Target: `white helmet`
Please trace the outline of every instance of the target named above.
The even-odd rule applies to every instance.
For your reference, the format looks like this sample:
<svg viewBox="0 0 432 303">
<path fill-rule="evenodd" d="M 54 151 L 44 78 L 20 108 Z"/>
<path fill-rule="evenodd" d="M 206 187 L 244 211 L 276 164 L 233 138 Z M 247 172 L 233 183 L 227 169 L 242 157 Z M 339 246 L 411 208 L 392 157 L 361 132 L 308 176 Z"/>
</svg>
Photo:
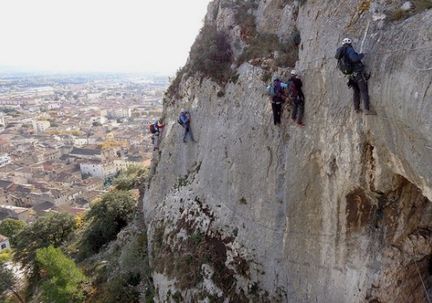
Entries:
<svg viewBox="0 0 432 303">
<path fill-rule="evenodd" d="M 297 76 L 298 74 L 296 70 L 291 70 L 290 74 L 294 76 Z"/>
<path fill-rule="evenodd" d="M 342 42 L 343 46 L 345 44 L 351 44 L 352 42 L 353 41 L 349 38 L 344 38 Z"/>
<path fill-rule="evenodd" d="M 185 112 L 185 109 L 183 108 L 181 108 L 180 112 Z"/>
</svg>

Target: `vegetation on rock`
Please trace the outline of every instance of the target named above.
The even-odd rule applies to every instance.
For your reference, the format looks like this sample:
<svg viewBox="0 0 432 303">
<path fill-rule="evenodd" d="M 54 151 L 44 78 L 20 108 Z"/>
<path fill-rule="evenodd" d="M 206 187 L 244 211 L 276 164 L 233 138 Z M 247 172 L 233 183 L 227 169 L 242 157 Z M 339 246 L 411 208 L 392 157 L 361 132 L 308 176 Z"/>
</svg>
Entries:
<svg viewBox="0 0 432 303">
<path fill-rule="evenodd" d="M 9 238 L 9 240 L 12 246 L 16 246 L 16 238 L 15 240 L 16 235 L 24 229 L 26 225 L 27 224 L 23 221 L 10 218 L 8 218 L 0 222 L 0 234 L 1 234 Z"/>
<path fill-rule="evenodd" d="M 120 190 L 119 190 L 106 193 L 99 202 L 98 200 L 92 205 L 85 218 L 86 226 L 82 236 L 80 247 L 81 257 L 87 257 L 96 253 L 106 244 L 115 239 L 120 230 L 124 228 L 131 220 L 134 212 L 135 211 L 136 201 L 128 191 Z"/>
<path fill-rule="evenodd" d="M 27 226 L 20 232 L 16 240 L 16 244 L 14 256 L 15 261 L 33 268 L 35 256 L 37 249 L 44 248 L 50 246 L 59 247 L 65 243 L 70 237 L 76 227 L 75 220 L 70 214 L 50 213 L 36 220 L 34 223 Z"/>
<path fill-rule="evenodd" d="M 49 247 L 38 249 L 36 253 L 36 262 L 41 278 L 42 296 L 45 302 L 68 303 L 78 303 L 84 301 L 84 294 L 80 286 L 86 279 L 82 272 L 77 267 L 74 261 L 65 255 L 60 249 L 49 245 Z"/>
</svg>

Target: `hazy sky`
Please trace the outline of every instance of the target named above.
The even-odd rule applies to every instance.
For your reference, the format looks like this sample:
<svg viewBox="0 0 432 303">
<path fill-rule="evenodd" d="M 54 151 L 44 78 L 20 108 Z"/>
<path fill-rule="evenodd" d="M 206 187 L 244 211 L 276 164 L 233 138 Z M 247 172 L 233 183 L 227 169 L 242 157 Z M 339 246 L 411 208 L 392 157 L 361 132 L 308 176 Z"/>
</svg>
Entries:
<svg viewBox="0 0 432 303">
<path fill-rule="evenodd" d="M 120 71 L 173 73 L 186 61 L 190 47 L 202 24 L 209 0 L 8 0 L 0 0 L 0 65 L 13 66 L 54 71 Z"/>
</svg>

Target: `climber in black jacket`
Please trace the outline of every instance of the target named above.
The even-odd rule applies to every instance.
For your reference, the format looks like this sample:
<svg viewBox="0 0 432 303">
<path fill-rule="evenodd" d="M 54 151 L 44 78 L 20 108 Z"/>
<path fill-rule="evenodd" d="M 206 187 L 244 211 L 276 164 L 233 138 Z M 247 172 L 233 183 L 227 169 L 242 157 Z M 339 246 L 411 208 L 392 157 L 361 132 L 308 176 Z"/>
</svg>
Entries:
<svg viewBox="0 0 432 303">
<path fill-rule="evenodd" d="M 370 110 L 368 87 L 367 81 L 369 77 L 365 71 L 365 67 L 361 60 L 363 59 L 364 55 L 363 53 L 357 53 L 352 46 L 352 40 L 348 38 L 344 38 L 342 43 L 342 47 L 338 48 L 335 57 L 338 61 L 338 67 L 344 74 L 348 76 L 348 87 L 353 88 L 353 98 L 354 108 L 357 113 L 361 113 L 360 104 L 360 96 L 361 96 L 366 114 L 373 114 Z"/>
<path fill-rule="evenodd" d="M 293 105 L 292 114 L 292 120 L 297 123 L 297 125 L 302 127 L 304 126 L 303 122 L 304 106 L 304 95 L 302 89 L 302 81 L 298 78 L 298 74 L 296 70 L 291 70 L 291 78 L 287 81 L 288 85 L 288 93 Z"/>
</svg>

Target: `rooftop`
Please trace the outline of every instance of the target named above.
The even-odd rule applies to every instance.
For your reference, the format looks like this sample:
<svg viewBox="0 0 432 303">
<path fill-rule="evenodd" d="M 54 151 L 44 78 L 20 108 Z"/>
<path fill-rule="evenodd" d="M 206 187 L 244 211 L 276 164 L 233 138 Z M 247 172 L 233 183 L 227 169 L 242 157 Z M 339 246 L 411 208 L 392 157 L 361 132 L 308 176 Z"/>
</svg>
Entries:
<svg viewBox="0 0 432 303">
<path fill-rule="evenodd" d="M 74 147 L 70 153 L 70 154 L 79 155 L 87 155 L 91 156 L 96 155 L 101 155 L 101 150 L 99 149 L 94 149 L 78 148 Z"/>
<path fill-rule="evenodd" d="M 9 181 L 4 180 L 0 180 L 0 188 L 5 189 L 6 189 L 12 185 L 13 183 Z"/>
<path fill-rule="evenodd" d="M 42 212 L 47 211 L 51 209 L 55 206 L 54 203 L 47 201 L 44 202 L 33 206 L 32 209 L 36 211 L 37 212 Z"/>
<path fill-rule="evenodd" d="M 21 213 L 28 211 L 28 208 L 18 207 L 16 206 L 6 205 L 2 204 L 4 205 L 0 205 L 0 209 L 9 210 L 14 212 L 18 214 Z"/>
</svg>

